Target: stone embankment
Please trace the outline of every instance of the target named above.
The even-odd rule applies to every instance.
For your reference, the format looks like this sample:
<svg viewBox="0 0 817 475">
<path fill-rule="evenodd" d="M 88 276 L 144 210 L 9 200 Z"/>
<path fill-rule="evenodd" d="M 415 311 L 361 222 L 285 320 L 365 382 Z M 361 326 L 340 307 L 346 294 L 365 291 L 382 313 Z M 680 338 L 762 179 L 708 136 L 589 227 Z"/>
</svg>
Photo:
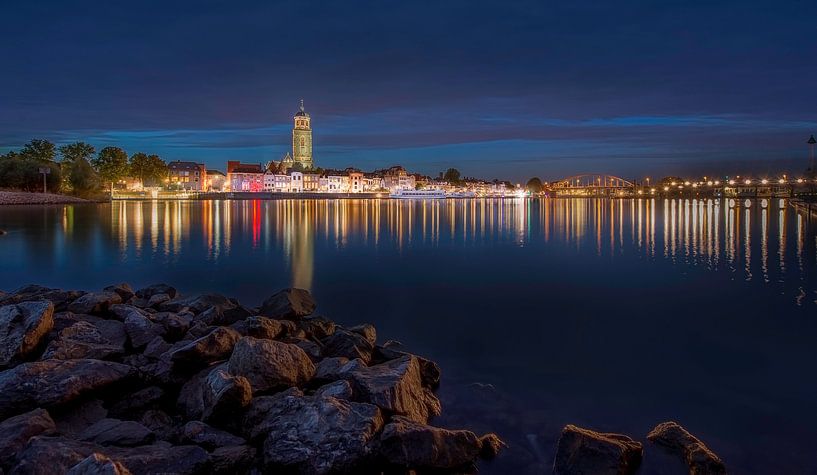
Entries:
<svg viewBox="0 0 817 475">
<path fill-rule="evenodd" d="M 87 203 L 91 201 L 71 196 L 58 194 L 46 193 L 18 192 L 12 191 L 0 191 L 0 205 L 44 204 L 57 204 L 80 203 Z"/>
<path fill-rule="evenodd" d="M 95 292 L 67 291 L 30 285 L 0 297 L 0 474 L 277 473 L 324 474 L 335 473 L 470 473 L 479 459 L 492 459 L 505 447 L 497 435 L 439 428 L 428 423 L 443 410 L 435 392 L 441 380 L 438 364 L 408 352 L 392 341 L 379 344 L 374 326 L 366 324 L 345 328 L 314 314 L 316 305 L 309 293 L 298 289 L 281 290 L 255 309 L 218 294 L 183 296 L 174 288 L 162 283 L 135 291 L 124 283 Z"/>
</svg>

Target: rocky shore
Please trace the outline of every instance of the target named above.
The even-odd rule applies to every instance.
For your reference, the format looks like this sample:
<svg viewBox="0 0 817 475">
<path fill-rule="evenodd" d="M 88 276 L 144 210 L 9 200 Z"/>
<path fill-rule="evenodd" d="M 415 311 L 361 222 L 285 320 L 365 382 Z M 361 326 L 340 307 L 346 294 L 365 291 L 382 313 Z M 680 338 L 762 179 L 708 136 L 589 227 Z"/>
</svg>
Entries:
<svg viewBox="0 0 817 475">
<path fill-rule="evenodd" d="M 320 474 L 474 473 L 479 459 L 491 460 L 508 447 L 508 457 L 516 453 L 495 434 L 435 427 L 432 421 L 443 413 L 436 392 L 442 372 L 435 362 L 413 354 L 394 341 L 379 343 L 375 327 L 367 324 L 344 328 L 314 313 L 317 306 L 308 292 L 294 288 L 276 292 L 255 309 L 218 294 L 183 296 L 173 287 L 161 283 L 134 291 L 128 284 L 117 284 L 96 292 L 68 291 L 29 285 L 0 297 L 0 473 L 22 474 L 275 473 Z M 623 435 L 601 433 L 568 425 L 559 438 L 552 469 L 555 474 L 629 474 L 638 471 L 644 452 L 643 444 Z M 646 437 L 687 465 L 690 474 L 726 474 L 723 462 L 701 442 L 675 423 L 663 423 Z"/>
</svg>

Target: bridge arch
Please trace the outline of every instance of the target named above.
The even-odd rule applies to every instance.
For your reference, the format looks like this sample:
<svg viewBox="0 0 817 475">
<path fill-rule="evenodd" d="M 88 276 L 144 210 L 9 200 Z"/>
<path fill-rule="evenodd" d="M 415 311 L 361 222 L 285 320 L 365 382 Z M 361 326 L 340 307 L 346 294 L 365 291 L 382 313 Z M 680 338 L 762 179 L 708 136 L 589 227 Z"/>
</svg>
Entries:
<svg viewBox="0 0 817 475">
<path fill-rule="evenodd" d="M 570 189 L 591 189 L 595 188 L 614 189 L 632 188 L 636 185 L 630 181 L 617 176 L 606 174 L 594 174 L 581 174 L 568 177 L 553 183 L 553 188 Z"/>
</svg>

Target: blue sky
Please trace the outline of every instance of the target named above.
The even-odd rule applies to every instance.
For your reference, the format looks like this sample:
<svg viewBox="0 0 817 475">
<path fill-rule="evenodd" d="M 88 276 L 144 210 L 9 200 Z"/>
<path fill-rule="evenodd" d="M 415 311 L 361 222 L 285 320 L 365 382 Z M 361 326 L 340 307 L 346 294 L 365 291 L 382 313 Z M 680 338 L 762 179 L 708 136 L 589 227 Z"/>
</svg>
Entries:
<svg viewBox="0 0 817 475">
<path fill-rule="evenodd" d="M 16 149 L 34 136 L 61 142 L 85 140 L 96 146 L 118 145 L 130 152 L 158 153 L 165 159 L 198 160 L 218 169 L 229 159 L 259 162 L 280 158 L 289 148 L 291 118 L 301 97 L 313 118 L 315 159 L 318 166 L 377 168 L 399 163 L 429 175 L 453 166 L 469 176 L 521 180 L 534 175 L 552 179 L 583 172 L 608 172 L 632 178 L 674 174 L 799 172 L 809 160 L 805 142 L 817 129 L 817 97 L 812 92 L 817 81 L 817 3 L 801 1 L 625 1 L 619 2 L 473 1 L 206 2 L 45 1 L 17 2 L 0 7 L 5 26 L 0 32 L 0 150 Z"/>
</svg>

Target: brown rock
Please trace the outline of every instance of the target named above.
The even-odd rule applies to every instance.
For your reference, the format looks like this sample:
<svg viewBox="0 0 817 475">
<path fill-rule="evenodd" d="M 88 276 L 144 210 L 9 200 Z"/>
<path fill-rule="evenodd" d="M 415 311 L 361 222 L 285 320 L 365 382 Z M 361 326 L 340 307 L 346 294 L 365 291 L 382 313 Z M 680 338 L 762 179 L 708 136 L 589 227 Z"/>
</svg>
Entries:
<svg viewBox="0 0 817 475">
<path fill-rule="evenodd" d="M 66 475 L 129 475 L 132 473 L 119 463 L 99 453 L 93 453 L 71 468 Z"/>
<path fill-rule="evenodd" d="M 128 447 L 143 445 L 151 443 L 155 438 L 155 434 L 149 429 L 143 425 L 137 422 L 107 418 L 99 421 L 89 427 L 78 436 L 80 440 L 91 442 L 104 446 L 110 445 Z"/>
<path fill-rule="evenodd" d="M 56 432 L 56 427 L 48 412 L 42 409 L 35 409 L 35 410 L 7 419 L 0 424 L 0 467 L 10 468 L 18 452 L 24 448 L 30 438 L 39 435 L 50 435 Z"/>
<path fill-rule="evenodd" d="M 452 470 L 468 468 L 476 461 L 482 449 L 482 444 L 477 436 L 471 431 L 442 429 L 417 423 L 402 417 L 394 417 L 392 422 L 386 425 L 380 437 L 381 442 L 380 455 L 386 459 L 391 464 L 415 469 Z"/>
<path fill-rule="evenodd" d="M 85 358 L 96 359 L 105 359 L 124 354 L 125 349 L 123 345 L 116 345 L 103 336 L 99 329 L 94 325 L 85 321 L 79 321 L 58 333 L 57 338 L 51 341 L 43 354 L 42 359 L 81 359 Z"/>
<path fill-rule="evenodd" d="M 106 292 L 102 292 L 85 294 L 75 300 L 68 305 L 68 311 L 79 314 L 102 314 L 107 313 L 111 306 L 122 303 L 122 299 L 119 294 L 112 292 Z"/>
<path fill-rule="evenodd" d="M 725 475 L 727 472 L 724 464 L 718 456 L 714 453 L 701 441 L 681 426 L 675 422 L 664 422 L 655 427 L 647 436 L 648 440 L 654 443 L 665 447 L 683 457 L 690 470 L 690 475 Z"/>
<path fill-rule="evenodd" d="M 331 357 L 345 357 L 350 359 L 354 359 L 358 358 L 367 364 L 371 363 L 374 346 L 361 334 L 343 329 L 337 328 L 334 333 L 322 341 L 324 346 L 323 351 L 324 355 Z"/>
<path fill-rule="evenodd" d="M 297 320 L 311 314 L 316 309 L 316 304 L 310 293 L 306 290 L 294 288 L 290 288 L 279 291 L 265 300 L 262 305 L 259 314 L 266 317 L 277 319 L 284 319 Z"/>
<path fill-rule="evenodd" d="M 581 428 L 568 424 L 563 430 L 558 442 L 556 455 L 553 468 L 554 475 L 581 474 L 595 474 L 626 475 L 634 473 L 642 461 L 642 444 L 624 435 L 607 433 L 601 433 Z"/>
<path fill-rule="evenodd" d="M 295 345 L 284 343 L 274 340 L 265 340 L 248 337 L 243 337 L 236 345 L 229 362 L 229 373 L 246 377 L 255 392 L 265 391 L 282 387 L 301 386 L 311 379 L 315 372 L 314 364 L 302 349 Z"/>
<path fill-rule="evenodd" d="M 241 337 L 238 332 L 228 327 L 217 327 L 206 335 L 174 351 L 171 355 L 171 359 L 175 365 L 179 365 L 185 367 L 197 367 L 205 366 L 210 363 L 228 358 L 231 354 L 236 343 Z"/>
<path fill-rule="evenodd" d="M 0 307 L 0 368 L 15 364 L 24 358 L 37 348 L 44 336 L 46 336 L 53 326 L 54 322 L 53 318 L 54 306 L 50 301 L 29 301 Z"/>
<path fill-rule="evenodd" d="M 128 283 L 121 283 L 119 284 L 112 285 L 104 288 L 103 291 L 108 292 L 113 292 L 119 295 L 122 301 L 126 302 L 136 295 L 131 287 Z"/>
</svg>

